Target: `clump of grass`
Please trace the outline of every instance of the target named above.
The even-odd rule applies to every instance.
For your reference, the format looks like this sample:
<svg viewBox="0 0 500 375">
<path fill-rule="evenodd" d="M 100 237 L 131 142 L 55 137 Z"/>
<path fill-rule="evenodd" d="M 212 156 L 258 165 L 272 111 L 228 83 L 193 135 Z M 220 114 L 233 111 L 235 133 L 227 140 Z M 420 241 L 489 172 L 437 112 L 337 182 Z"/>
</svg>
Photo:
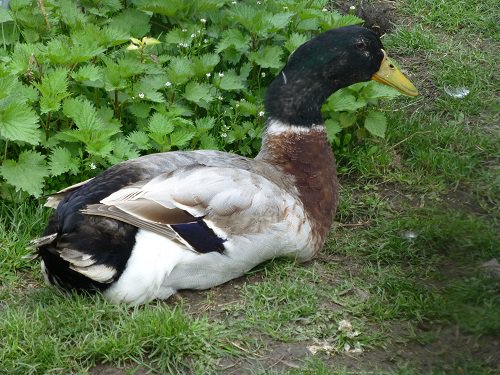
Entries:
<svg viewBox="0 0 500 375">
<path fill-rule="evenodd" d="M 17 374 L 44 373 L 53 369 L 64 369 L 72 372 L 81 371 L 102 362 L 111 362 L 120 367 L 130 363 L 134 363 L 155 371 L 174 373 L 186 368 L 187 358 L 208 365 L 212 364 L 214 358 L 234 351 L 226 340 L 222 326 L 207 322 L 206 318 L 192 318 L 187 316 L 180 307 L 170 308 L 161 304 L 153 304 L 138 308 L 130 308 L 125 305 L 111 305 L 98 296 L 60 295 L 51 290 L 41 290 L 16 304 L 11 304 L 3 308 L 0 329 L 2 336 L 0 359 L 2 373 Z"/>
</svg>

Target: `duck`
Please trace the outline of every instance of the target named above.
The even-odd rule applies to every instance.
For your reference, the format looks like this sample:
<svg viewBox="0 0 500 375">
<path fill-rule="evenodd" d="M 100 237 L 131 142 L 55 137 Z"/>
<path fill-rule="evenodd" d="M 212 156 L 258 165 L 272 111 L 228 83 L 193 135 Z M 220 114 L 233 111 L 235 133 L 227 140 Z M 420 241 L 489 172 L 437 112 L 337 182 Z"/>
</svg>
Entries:
<svg viewBox="0 0 500 375">
<path fill-rule="evenodd" d="M 334 155 L 328 139 L 320 107 L 333 92 L 355 83 L 374 80 L 392 87 L 409 96 L 417 96 L 417 89 L 390 60 L 380 40 L 373 31 L 359 26 L 348 26 L 328 30 L 316 36 L 296 49 L 268 87 L 264 101 L 266 117 L 260 151 L 254 159 L 215 150 L 173 151 L 148 155 L 116 164 L 94 178 L 69 187 L 48 198 L 46 205 L 55 209 L 41 237 L 31 242 L 41 260 L 42 275 L 47 283 L 67 291 L 98 292 L 111 302 L 138 305 L 156 299 L 166 299 L 184 289 L 205 290 L 239 277 L 259 264 L 276 257 L 287 257 L 299 262 L 309 261 L 320 252 L 329 233 L 338 203 L 338 186 Z"/>
</svg>

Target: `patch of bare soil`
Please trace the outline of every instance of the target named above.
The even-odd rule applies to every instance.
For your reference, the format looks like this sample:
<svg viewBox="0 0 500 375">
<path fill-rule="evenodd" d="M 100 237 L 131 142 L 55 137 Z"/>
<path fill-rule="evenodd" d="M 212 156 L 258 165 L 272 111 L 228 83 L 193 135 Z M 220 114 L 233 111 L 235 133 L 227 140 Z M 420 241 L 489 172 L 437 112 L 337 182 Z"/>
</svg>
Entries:
<svg viewBox="0 0 500 375">
<path fill-rule="evenodd" d="M 217 371 L 223 374 L 254 374 L 260 371 L 274 371 L 278 372 L 303 368 L 308 359 L 318 355 L 324 363 L 333 370 L 346 369 L 355 373 L 371 373 L 376 370 L 383 371 L 390 371 L 406 366 L 423 374 L 439 369 L 445 372 L 452 371 L 456 374 L 467 374 L 466 369 L 459 371 L 471 361 L 480 362 L 490 369 L 500 370 L 500 360 L 497 355 L 500 351 L 500 337 L 476 337 L 460 330 L 455 326 L 444 326 L 424 322 L 412 329 L 413 323 L 395 322 L 385 328 L 388 344 L 383 348 L 367 348 L 362 354 L 345 353 L 329 350 L 312 354 L 309 347 L 319 344 L 312 340 L 292 342 L 282 342 L 265 335 L 257 336 L 252 335 L 252 340 L 258 340 L 260 349 L 254 352 L 248 352 L 242 357 L 227 357 L 220 360 Z M 185 308 L 193 314 L 208 313 L 209 319 L 219 322 L 227 320 L 227 304 L 238 303 L 242 286 L 246 283 L 256 283 L 262 278 L 257 274 L 237 279 L 206 292 L 184 291 L 180 294 Z M 322 269 L 320 263 L 325 261 L 324 256 L 318 261 L 314 261 L 304 266 Z M 119 373 L 102 372 L 106 375 L 114 375 Z M 329 279 L 324 281 L 330 283 L 335 280 Z M 331 308 L 342 308 L 337 305 Z"/>
<path fill-rule="evenodd" d="M 372 30 L 381 36 L 392 30 L 394 26 L 393 20 L 395 13 L 395 2 L 385 0 L 377 1 L 355 0 L 339 0 L 334 2 L 333 7 L 338 10 L 343 14 L 354 14 L 365 21 L 364 26 Z M 350 8 L 354 6 L 354 10 Z"/>
</svg>

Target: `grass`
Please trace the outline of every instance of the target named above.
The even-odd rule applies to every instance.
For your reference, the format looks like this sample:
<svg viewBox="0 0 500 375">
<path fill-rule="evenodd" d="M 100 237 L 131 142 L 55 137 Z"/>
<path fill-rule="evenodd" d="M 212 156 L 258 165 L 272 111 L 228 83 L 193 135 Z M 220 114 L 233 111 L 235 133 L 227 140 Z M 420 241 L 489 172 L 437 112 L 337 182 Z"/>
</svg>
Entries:
<svg viewBox="0 0 500 375">
<path fill-rule="evenodd" d="M 483 271 L 480 264 L 500 256 L 498 200 L 500 194 L 497 102 L 498 28 L 494 20 L 497 1 L 451 1 L 405 0 L 397 3 L 401 26 L 384 38 L 384 45 L 408 71 L 423 95 L 418 99 L 401 99 L 385 106 L 389 119 L 387 140 L 374 140 L 359 144 L 340 157 L 341 203 L 330 239 L 318 259 L 303 266 L 279 259 L 260 266 L 243 279 L 212 290 L 184 295 L 184 302 L 155 302 L 139 308 L 111 305 L 98 296 L 62 295 L 43 285 L 38 263 L 23 259 L 29 240 L 41 232 L 49 214 L 38 202 L 26 202 L 15 207 L 4 202 L 0 207 L 0 368 L 1 374 L 94 373 L 100 368 L 118 374 L 151 371 L 162 373 L 337 374 L 374 372 L 378 374 L 493 374 L 499 366 L 495 356 L 500 329 L 498 281 Z M 466 86 L 471 93 L 462 99 L 450 97 L 443 88 Z M 326 351 L 306 358 L 307 346 L 328 344 Z M 361 360 L 344 349 L 358 347 L 365 351 Z M 349 320 L 354 331 L 339 331 L 340 321 Z"/>
</svg>

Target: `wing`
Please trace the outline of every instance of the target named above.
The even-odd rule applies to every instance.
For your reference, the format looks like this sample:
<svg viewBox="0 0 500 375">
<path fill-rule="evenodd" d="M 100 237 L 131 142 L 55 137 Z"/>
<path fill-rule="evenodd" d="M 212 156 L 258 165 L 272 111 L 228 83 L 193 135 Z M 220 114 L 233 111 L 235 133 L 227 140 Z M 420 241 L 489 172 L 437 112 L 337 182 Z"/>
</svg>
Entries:
<svg viewBox="0 0 500 375">
<path fill-rule="evenodd" d="M 94 178 L 91 178 L 86 180 L 70 186 L 55 193 L 48 196 L 47 199 L 46 204 L 45 202 L 44 207 L 54 208 L 54 209 L 58 207 L 59 203 L 64 199 L 67 194 L 77 189 L 86 184 Z"/>
<path fill-rule="evenodd" d="M 82 210 L 84 214 L 110 217 L 159 234 L 169 238 L 180 238 L 197 252 L 224 251 L 223 243 L 229 236 L 255 234 L 278 222 L 285 220 L 288 211 L 287 207 L 294 201 L 291 195 L 266 178 L 246 170 L 235 168 L 198 166 L 184 167 L 171 173 L 162 174 L 149 181 L 126 187 L 112 194 L 96 205 L 89 206 Z"/>
</svg>

